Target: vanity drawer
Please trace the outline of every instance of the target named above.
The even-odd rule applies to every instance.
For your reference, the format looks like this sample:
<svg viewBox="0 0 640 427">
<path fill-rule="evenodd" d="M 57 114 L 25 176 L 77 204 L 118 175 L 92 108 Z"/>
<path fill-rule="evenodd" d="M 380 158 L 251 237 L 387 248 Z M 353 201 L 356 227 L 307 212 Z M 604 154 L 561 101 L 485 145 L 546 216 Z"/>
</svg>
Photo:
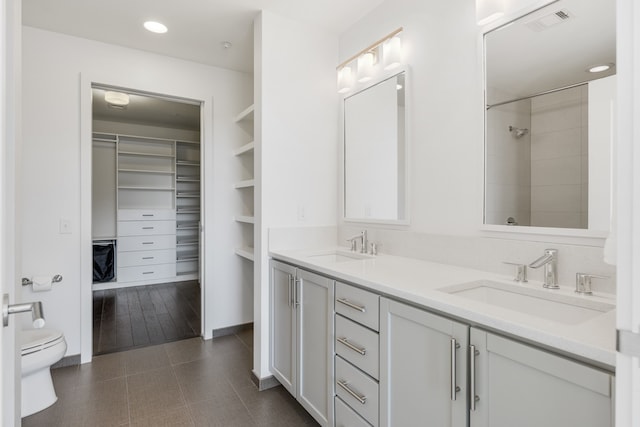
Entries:
<svg viewBox="0 0 640 427">
<path fill-rule="evenodd" d="M 147 265 L 152 265 L 170 263 L 176 261 L 176 249 L 167 249 L 165 250 L 139 251 L 123 252 L 119 254 L 117 261 L 119 267 L 129 267 Z"/>
<path fill-rule="evenodd" d="M 371 292 L 349 285 L 340 282 L 336 282 L 335 295 L 335 312 L 343 315 L 376 331 L 379 331 L 379 296 Z"/>
<path fill-rule="evenodd" d="M 368 423 L 338 397 L 335 397 L 335 427 L 370 427 L 370 424 Z"/>
<path fill-rule="evenodd" d="M 175 277 L 176 273 L 176 267 L 175 262 L 171 264 L 166 264 L 130 267 L 119 267 L 117 271 L 117 282 L 126 282 L 139 281 L 152 280 Z"/>
<path fill-rule="evenodd" d="M 125 236 L 152 235 L 167 235 L 176 233 L 176 222 L 169 220 L 158 221 L 156 220 L 152 220 L 148 221 L 118 221 L 118 237 Z"/>
<path fill-rule="evenodd" d="M 335 386 L 336 394 L 346 403 L 365 419 L 375 427 L 379 426 L 378 425 L 379 387 L 377 382 L 338 356 L 336 356 L 335 363 Z"/>
<path fill-rule="evenodd" d="M 118 220 L 121 221 L 150 220 L 176 220 L 176 214 L 175 210 L 171 209 L 119 209 L 118 212 Z"/>
<path fill-rule="evenodd" d="M 176 235 L 153 235 L 151 236 L 134 236 L 122 237 L 118 239 L 118 256 L 120 256 L 120 252 L 147 250 L 170 249 L 175 249 L 176 245 Z"/>
<path fill-rule="evenodd" d="M 339 355 L 376 379 L 379 379 L 379 337 L 377 333 L 370 330 L 361 325 L 347 319 L 337 314 L 335 320 L 335 352 Z"/>
</svg>

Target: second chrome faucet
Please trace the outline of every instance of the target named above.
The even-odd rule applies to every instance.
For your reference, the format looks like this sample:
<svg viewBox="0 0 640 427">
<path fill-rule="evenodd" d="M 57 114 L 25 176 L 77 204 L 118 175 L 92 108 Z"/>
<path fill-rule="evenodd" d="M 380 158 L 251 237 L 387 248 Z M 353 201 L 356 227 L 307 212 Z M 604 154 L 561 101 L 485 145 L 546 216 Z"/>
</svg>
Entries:
<svg viewBox="0 0 640 427">
<path fill-rule="evenodd" d="M 351 243 L 351 251 L 355 251 L 357 250 L 356 246 L 357 240 L 361 240 L 361 248 L 360 252 L 366 254 L 367 252 L 368 241 L 367 238 L 367 230 L 362 230 L 360 234 L 351 238 L 347 239 L 347 241 Z"/>
<path fill-rule="evenodd" d="M 555 249 L 546 249 L 543 256 L 529 264 L 529 267 L 536 269 L 544 266 L 544 283 L 543 287 L 551 289 L 559 289 L 557 269 L 557 255 L 558 251 Z"/>
</svg>

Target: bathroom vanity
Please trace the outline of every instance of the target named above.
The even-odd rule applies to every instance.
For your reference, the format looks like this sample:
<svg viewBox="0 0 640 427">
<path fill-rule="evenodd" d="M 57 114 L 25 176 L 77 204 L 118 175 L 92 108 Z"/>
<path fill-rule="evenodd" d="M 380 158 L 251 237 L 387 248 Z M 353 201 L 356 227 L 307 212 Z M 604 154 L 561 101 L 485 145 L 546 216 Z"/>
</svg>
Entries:
<svg viewBox="0 0 640 427">
<path fill-rule="evenodd" d="M 429 421 L 426 425 L 506 427 L 511 426 L 613 426 L 614 407 L 613 394 L 615 355 L 615 300 L 607 295 L 577 296 L 572 289 L 546 290 L 537 282 L 518 284 L 503 276 L 476 270 L 387 255 L 373 257 L 340 249 L 317 251 L 271 251 L 271 367 L 274 375 L 323 426 L 410 426 Z"/>
</svg>

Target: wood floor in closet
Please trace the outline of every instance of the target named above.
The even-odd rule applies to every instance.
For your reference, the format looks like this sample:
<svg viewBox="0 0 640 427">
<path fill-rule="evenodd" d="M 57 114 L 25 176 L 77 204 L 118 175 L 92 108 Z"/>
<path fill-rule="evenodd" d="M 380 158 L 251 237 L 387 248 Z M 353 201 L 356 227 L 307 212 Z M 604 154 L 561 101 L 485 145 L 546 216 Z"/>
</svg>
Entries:
<svg viewBox="0 0 640 427">
<path fill-rule="evenodd" d="M 201 332 L 201 318 L 200 311 L 201 291 L 198 281 L 188 281 L 145 286 L 97 291 L 93 292 L 93 355 L 110 353 L 169 342 L 199 336 Z"/>
</svg>

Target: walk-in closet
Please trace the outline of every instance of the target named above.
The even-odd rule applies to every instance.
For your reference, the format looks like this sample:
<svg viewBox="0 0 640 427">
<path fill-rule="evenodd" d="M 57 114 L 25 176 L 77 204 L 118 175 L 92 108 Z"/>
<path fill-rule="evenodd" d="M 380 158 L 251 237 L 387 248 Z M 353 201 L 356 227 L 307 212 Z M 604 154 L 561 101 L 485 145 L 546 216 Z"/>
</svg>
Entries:
<svg viewBox="0 0 640 427">
<path fill-rule="evenodd" d="M 202 184 L 200 122 L 200 104 L 98 87 L 92 88 L 92 201 L 93 279 L 93 354 L 101 354 L 197 336 L 201 333 L 201 300 L 200 273 Z"/>
</svg>

